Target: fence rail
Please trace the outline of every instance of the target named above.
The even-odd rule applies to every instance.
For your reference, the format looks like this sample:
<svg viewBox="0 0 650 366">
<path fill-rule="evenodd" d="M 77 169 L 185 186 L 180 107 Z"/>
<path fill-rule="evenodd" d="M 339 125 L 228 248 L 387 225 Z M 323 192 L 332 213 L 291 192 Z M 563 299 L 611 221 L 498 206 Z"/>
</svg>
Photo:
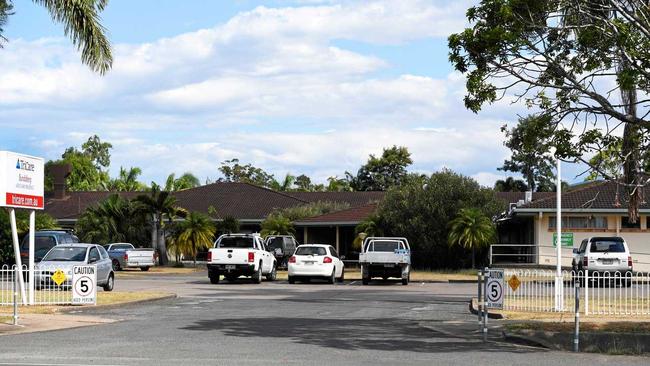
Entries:
<svg viewBox="0 0 650 366">
<path fill-rule="evenodd" d="M 34 296 L 34 305 L 63 305 L 72 303 L 71 278 L 71 273 L 63 273 L 64 277 L 62 282 L 58 283 L 52 276 L 60 269 L 54 266 L 42 267 L 35 269 L 34 278 L 35 287 Z M 17 271 L 15 266 L 9 266 L 5 265 L 0 268 L 0 306 L 14 305 L 14 290 L 18 287 L 17 275 L 22 275 L 26 290 L 29 286 L 28 277 L 28 270 L 25 265 Z M 24 298 L 22 292 L 18 290 L 18 305 L 29 304 L 28 293 L 27 289 Z"/>
<path fill-rule="evenodd" d="M 580 285 L 580 312 L 586 315 L 650 315 L 650 273 L 573 271 L 562 271 L 561 283 L 564 302 L 560 307 L 556 306 L 555 294 L 556 278 L 556 272 L 552 270 L 536 269 L 532 270 L 520 269 L 504 269 L 505 283 L 504 310 L 539 312 L 574 312 L 575 296 L 575 286 Z M 514 277 L 518 280 L 512 282 L 519 285 L 512 287 L 507 283 Z"/>
</svg>

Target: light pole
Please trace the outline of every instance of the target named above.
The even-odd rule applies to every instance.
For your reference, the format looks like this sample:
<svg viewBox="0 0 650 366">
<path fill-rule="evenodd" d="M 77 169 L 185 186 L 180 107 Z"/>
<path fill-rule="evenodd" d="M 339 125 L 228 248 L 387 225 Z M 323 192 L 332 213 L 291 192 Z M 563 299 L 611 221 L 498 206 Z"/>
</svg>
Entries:
<svg viewBox="0 0 650 366">
<path fill-rule="evenodd" d="M 561 205 L 561 161 L 555 153 L 557 174 L 556 191 L 556 229 L 557 231 L 555 244 L 556 246 L 556 267 L 555 290 L 555 307 L 556 311 L 563 311 L 564 306 L 562 266 L 561 262 L 562 258 L 562 250 Z"/>
</svg>

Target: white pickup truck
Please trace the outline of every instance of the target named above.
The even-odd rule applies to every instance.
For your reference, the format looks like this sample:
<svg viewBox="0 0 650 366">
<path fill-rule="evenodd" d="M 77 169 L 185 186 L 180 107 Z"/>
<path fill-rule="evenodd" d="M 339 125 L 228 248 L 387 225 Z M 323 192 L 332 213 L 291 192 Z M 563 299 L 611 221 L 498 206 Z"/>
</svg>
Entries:
<svg viewBox="0 0 650 366">
<path fill-rule="evenodd" d="M 408 285 L 410 278 L 410 272 L 411 256 L 410 247 L 407 239 L 398 237 L 367 237 L 363 243 L 361 252 L 359 255 L 359 263 L 361 267 L 362 279 L 362 284 L 367 285 L 373 277 L 380 277 L 386 280 L 391 277 L 396 278 L 401 278 L 403 285 Z"/>
<path fill-rule="evenodd" d="M 150 267 L 154 266 L 156 262 L 156 255 L 154 250 L 150 248 L 135 248 L 131 243 L 113 243 L 109 244 L 103 245 L 111 258 L 113 270 L 116 271 L 122 270 L 126 268 L 135 268 L 139 267 L 142 271 L 148 271 Z"/>
<path fill-rule="evenodd" d="M 253 283 L 260 283 L 264 275 L 268 281 L 274 281 L 277 275 L 276 271 L 277 267 L 275 255 L 266 250 L 263 240 L 258 234 L 224 234 L 215 241 L 214 247 L 209 250 L 207 259 L 208 275 L 211 283 L 215 284 L 219 283 L 221 274 L 231 283 L 241 276 L 248 276 L 252 278 Z"/>
</svg>

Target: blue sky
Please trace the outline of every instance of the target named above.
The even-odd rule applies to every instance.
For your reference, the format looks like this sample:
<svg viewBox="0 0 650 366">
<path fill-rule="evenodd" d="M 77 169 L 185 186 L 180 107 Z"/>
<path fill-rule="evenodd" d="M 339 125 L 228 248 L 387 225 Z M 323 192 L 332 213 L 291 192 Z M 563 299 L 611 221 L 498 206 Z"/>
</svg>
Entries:
<svg viewBox="0 0 650 366">
<path fill-rule="evenodd" d="M 218 177 L 218 162 L 235 157 L 263 168 L 280 177 L 286 173 L 311 175 L 318 181 L 356 169 L 371 155 L 392 144 L 407 146 L 413 154 L 413 171 L 430 172 L 446 167 L 471 176 L 486 186 L 507 175 L 495 170 L 509 154 L 502 144 L 501 125 L 515 121 L 525 110 L 505 104 L 490 106 L 477 115 L 466 111 L 462 103 L 464 81 L 447 62 L 446 36 L 464 27 L 464 14 L 471 1 L 254 1 L 195 1 L 112 0 L 102 17 L 114 47 L 115 67 L 103 78 L 85 68 L 59 25 L 51 22 L 46 11 L 28 1 L 17 1 L 5 33 L 10 42 L 0 52 L 0 105 L 3 148 L 57 159 L 67 146 L 78 145 L 94 133 L 114 144 L 111 172 L 115 174 L 121 166 L 141 166 L 144 181 L 162 181 L 169 173 L 191 171 L 203 179 Z"/>
</svg>

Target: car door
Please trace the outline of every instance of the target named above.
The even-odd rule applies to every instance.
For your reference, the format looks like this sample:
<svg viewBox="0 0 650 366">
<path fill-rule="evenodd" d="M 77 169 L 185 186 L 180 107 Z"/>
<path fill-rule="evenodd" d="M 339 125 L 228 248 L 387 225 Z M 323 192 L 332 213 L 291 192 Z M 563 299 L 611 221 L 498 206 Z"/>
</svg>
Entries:
<svg viewBox="0 0 650 366">
<path fill-rule="evenodd" d="M 88 256 L 87 263 L 91 265 L 95 265 L 97 269 L 97 283 L 99 284 L 105 282 L 107 275 L 102 267 L 101 262 L 101 257 L 99 251 L 96 246 L 92 246 L 89 251 Z"/>
<path fill-rule="evenodd" d="M 106 273 L 106 278 L 105 276 L 106 281 L 107 281 L 111 271 L 112 271 L 112 260 L 109 255 L 107 251 L 101 246 L 97 246 L 98 249 L 100 253 L 101 258 L 100 262 L 104 272 Z"/>
<path fill-rule="evenodd" d="M 329 246 L 329 250 L 332 257 L 333 257 L 333 261 L 335 265 L 335 276 L 339 278 L 343 269 L 343 262 L 341 261 L 338 253 L 333 246 Z"/>
<path fill-rule="evenodd" d="M 262 270 L 264 274 L 268 273 L 272 270 L 273 262 L 273 257 L 271 253 L 267 251 L 267 249 L 264 244 L 261 238 L 257 238 L 257 241 L 259 249 L 261 254 L 262 260 L 262 265 L 263 263 Z"/>
</svg>

